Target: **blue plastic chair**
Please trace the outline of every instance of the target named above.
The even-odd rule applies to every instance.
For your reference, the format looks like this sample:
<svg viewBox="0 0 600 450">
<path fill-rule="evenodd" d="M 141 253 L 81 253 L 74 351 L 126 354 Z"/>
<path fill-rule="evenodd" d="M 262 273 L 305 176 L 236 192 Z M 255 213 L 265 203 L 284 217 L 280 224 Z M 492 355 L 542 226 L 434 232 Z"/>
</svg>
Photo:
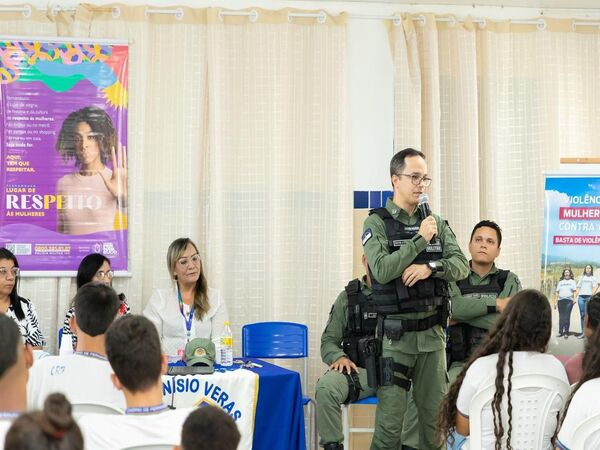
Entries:
<svg viewBox="0 0 600 450">
<path fill-rule="evenodd" d="M 60 327 L 58 330 L 58 343 L 57 350 L 60 351 L 62 338 L 63 332 L 63 327 Z"/>
<path fill-rule="evenodd" d="M 351 433 L 373 433 L 375 428 L 357 427 L 349 427 L 349 421 L 350 405 L 377 405 L 378 401 L 377 396 L 370 396 L 354 402 L 349 403 L 346 405 L 342 405 L 342 418 L 344 441 L 345 445 L 349 445 L 349 439 Z"/>
<path fill-rule="evenodd" d="M 259 322 L 242 326 L 242 357 L 278 359 L 291 359 L 304 358 L 304 366 L 302 379 L 303 383 L 307 383 L 308 371 L 308 328 L 304 324 L 289 322 Z M 308 407 L 310 422 L 310 435 L 309 448 L 317 448 L 316 409 L 313 399 L 303 394 L 303 405 Z"/>
</svg>

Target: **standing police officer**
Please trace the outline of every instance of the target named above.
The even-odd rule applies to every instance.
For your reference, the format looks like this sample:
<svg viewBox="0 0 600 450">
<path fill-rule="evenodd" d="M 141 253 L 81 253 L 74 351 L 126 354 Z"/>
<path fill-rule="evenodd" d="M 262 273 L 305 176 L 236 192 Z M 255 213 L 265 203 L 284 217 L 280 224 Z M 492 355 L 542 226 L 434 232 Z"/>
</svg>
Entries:
<svg viewBox="0 0 600 450">
<path fill-rule="evenodd" d="M 341 404 L 375 395 L 375 390 L 367 386 L 367 375 L 359 349 L 359 340 L 374 336 L 377 319 L 372 300 L 371 281 L 368 274 L 361 280 L 352 280 L 338 296 L 331 310 L 328 322 L 321 338 L 321 356 L 323 361 L 330 366 L 330 370 L 319 379 L 316 386 L 316 396 L 318 429 L 321 437 L 320 444 L 327 450 L 343 450 L 343 436 L 341 418 Z M 362 259 L 363 265 L 367 270 L 365 255 Z"/>
<path fill-rule="evenodd" d="M 499 256 L 502 239 L 502 233 L 500 228 L 494 221 L 483 220 L 476 224 L 471 234 L 469 245 L 469 252 L 471 256 L 470 269 L 468 277 L 455 283 L 450 283 L 451 304 L 452 308 L 450 326 L 448 330 L 449 343 L 448 350 L 450 361 L 449 376 L 451 383 L 456 378 L 464 363 L 482 341 L 488 331 L 496 322 L 500 313 L 514 294 L 521 290 L 521 285 L 517 275 L 507 270 L 498 269 L 495 265 L 495 259 Z"/>
<path fill-rule="evenodd" d="M 438 215 L 426 215 L 426 208 L 418 208 L 420 196 L 430 183 L 424 153 L 408 148 L 397 153 L 391 160 L 390 169 L 393 197 L 387 201 L 386 207 L 373 210 L 364 222 L 362 241 L 371 276 L 374 300 L 379 314 L 377 333 L 382 339 L 382 358 L 378 359 L 382 386 L 378 388 L 378 401 L 375 429 L 371 449 L 398 449 L 401 445 L 401 431 L 407 403 L 407 392 L 411 385 L 420 425 L 420 449 L 440 449 L 441 443 L 436 441 L 436 413 L 442 398 L 447 391 L 447 381 L 444 327 L 447 323 L 448 307 L 448 293 L 447 282 L 465 278 L 468 273 L 468 264 L 449 226 Z"/>
</svg>

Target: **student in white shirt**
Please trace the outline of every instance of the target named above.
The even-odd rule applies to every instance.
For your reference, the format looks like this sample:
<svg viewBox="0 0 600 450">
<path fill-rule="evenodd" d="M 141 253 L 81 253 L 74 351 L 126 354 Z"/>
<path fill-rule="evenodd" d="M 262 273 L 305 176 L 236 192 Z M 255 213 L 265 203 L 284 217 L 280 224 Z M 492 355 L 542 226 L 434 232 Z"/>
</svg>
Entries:
<svg viewBox="0 0 600 450">
<path fill-rule="evenodd" d="M 167 363 L 166 356 L 162 355 L 160 341 L 155 327 L 147 318 L 137 315 L 128 315 L 114 322 L 106 333 L 106 351 L 114 373 L 111 377 L 114 385 L 124 393 L 127 406 L 124 415 L 113 415 L 91 414 L 85 416 L 79 421 L 84 434 L 87 450 L 114 450 L 143 445 L 179 445 L 183 423 L 193 408 L 171 410 L 163 403 L 162 390 L 162 374 L 166 372 Z"/>
<path fill-rule="evenodd" d="M 181 445 L 175 448 L 175 450 L 236 450 L 238 446 L 241 436 L 236 424 L 234 420 L 224 411 L 221 408 L 209 405 L 204 405 L 189 414 L 183 425 L 181 436 Z"/>
<path fill-rule="evenodd" d="M 7 433 L 4 448 L 8 450 L 84 450 L 83 436 L 77 424 L 71 414 L 71 406 L 67 399 L 61 394 L 55 393 L 48 396 L 45 400 L 43 410 L 25 413 L 16 418 Z"/>
<path fill-rule="evenodd" d="M 497 386 L 494 398 L 489 406 L 484 407 L 481 418 L 483 449 L 513 449 L 513 445 L 508 438 L 512 432 L 511 419 L 519 415 L 518 406 L 511 403 L 511 380 L 514 376 L 528 374 L 541 374 L 555 377 L 568 384 L 567 376 L 561 362 L 553 356 L 545 353 L 551 332 L 551 310 L 547 297 L 537 290 L 526 289 L 513 296 L 498 320 L 496 325 L 460 372 L 441 405 L 438 424 L 443 437 L 449 440 L 450 446 L 455 445 L 458 439 L 454 432 L 466 437 L 470 434 L 469 421 L 471 399 L 479 390 L 493 383 Z M 551 441 L 556 429 L 557 417 L 564 404 L 558 398 L 550 408 L 544 431 L 544 444 L 541 450 L 549 450 L 553 447 Z M 510 412 L 506 418 L 503 408 L 506 404 Z"/>
<path fill-rule="evenodd" d="M 167 256 L 167 263 L 169 274 L 173 281 L 173 289 L 159 289 L 153 293 L 143 313 L 148 318 L 153 322 L 158 330 L 164 352 L 173 360 L 182 359 L 186 343 L 195 337 L 206 338 L 213 340 L 221 336 L 224 324 L 228 319 L 227 309 L 225 304 L 219 295 L 219 291 L 208 287 L 197 247 L 189 238 L 179 238 L 172 242 L 168 249 Z"/>
<path fill-rule="evenodd" d="M 63 393 L 71 403 L 86 403 L 103 405 L 124 409 L 125 399 L 122 393 L 113 386 L 110 377 L 113 371 L 106 357 L 105 342 L 105 332 L 117 316 L 120 304 L 117 294 L 112 288 L 102 283 L 88 283 L 78 290 L 74 301 L 77 314 L 71 318 L 71 328 L 77 331 L 78 338 L 76 353 L 57 356 L 51 356 L 38 360 L 31 369 L 28 387 L 28 409 L 41 409 L 47 395 L 53 392 Z"/>
<path fill-rule="evenodd" d="M 556 445 L 559 450 L 582 450 L 584 449 L 575 449 L 572 444 L 576 428 L 584 421 L 588 418 L 600 413 L 600 403 L 598 399 L 600 398 L 600 327 L 597 327 L 588 338 L 586 350 L 583 359 L 583 371 L 580 379 L 573 389 L 567 404 L 560 428 Z M 599 294 L 595 294 L 592 301 L 595 301 Z"/>
<path fill-rule="evenodd" d="M 4 448 L 4 438 L 11 424 L 26 408 L 26 387 L 28 375 L 28 369 L 32 364 L 33 359 L 31 346 L 25 346 L 18 326 L 10 317 L 0 314 L 0 448 Z"/>
</svg>

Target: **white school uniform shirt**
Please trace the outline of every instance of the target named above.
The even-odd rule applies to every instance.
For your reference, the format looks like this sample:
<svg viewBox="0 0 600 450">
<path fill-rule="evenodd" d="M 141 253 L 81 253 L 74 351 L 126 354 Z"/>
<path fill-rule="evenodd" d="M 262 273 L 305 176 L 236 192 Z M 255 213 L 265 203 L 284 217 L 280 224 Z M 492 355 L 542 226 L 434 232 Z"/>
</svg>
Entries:
<svg viewBox="0 0 600 450">
<path fill-rule="evenodd" d="M 587 419 L 595 415 L 600 414 L 600 403 L 598 400 L 600 397 L 600 378 L 596 378 L 583 383 L 576 392 L 572 399 L 558 435 L 557 449 L 573 449 L 572 444 L 576 428 Z"/>
<path fill-rule="evenodd" d="M 146 445 L 156 445 L 161 444 L 180 445 L 182 427 L 185 420 L 194 408 L 180 408 L 173 410 L 165 410 L 161 412 L 148 414 L 111 415 L 101 414 L 88 414 L 82 417 L 78 423 L 83 434 L 86 450 L 118 450 L 135 446 Z"/>
<path fill-rule="evenodd" d="M 0 449 L 4 449 L 5 437 L 14 419 L 10 419 L 2 418 L 4 419 L 0 419 Z"/>
<path fill-rule="evenodd" d="M 55 392 L 63 393 L 71 403 L 87 403 L 111 406 L 123 410 L 126 406 L 124 394 L 115 388 L 110 377 L 113 371 L 108 361 L 104 358 L 83 355 L 78 353 L 68 355 L 50 356 L 36 361 L 30 370 L 27 388 L 28 400 L 28 409 L 42 409 L 44 401 L 48 394 Z"/>
<path fill-rule="evenodd" d="M 470 414 L 470 404 L 472 399 L 477 392 L 495 381 L 496 375 L 496 365 L 498 358 L 498 354 L 492 354 L 476 359 L 469 368 L 459 391 L 456 404 L 459 412 L 467 418 Z M 536 352 L 517 351 L 513 353 L 513 376 L 532 374 L 548 375 L 562 380 L 568 384 L 568 378 L 562 363 L 552 355 Z M 495 443 L 492 408 L 490 403 L 483 407 L 481 414 L 481 433 L 483 446 L 481 450 L 494 449 Z M 556 398 L 549 411 L 550 420 L 546 420 L 546 428 L 544 432 L 544 445 L 543 450 L 552 450 L 551 440 L 557 425 L 557 415 L 563 406 L 561 398 Z M 508 373 L 508 356 L 507 354 L 504 376 L 506 381 Z M 513 418 L 517 414 L 513 405 Z M 502 402 L 507 402 L 506 392 Z M 505 427 L 505 439 L 507 435 L 507 428 Z M 475 448 L 470 446 L 464 448 Z"/>
<path fill-rule="evenodd" d="M 176 287 L 172 289 L 161 289 L 155 290 L 143 312 L 145 316 L 155 324 L 161 340 L 163 351 L 166 355 L 173 356 L 178 355 L 178 351 L 183 351 L 187 342 L 187 333 L 185 320 L 180 311 Z M 224 326 L 224 322 L 229 320 L 225 303 L 221 300 L 218 289 L 208 288 L 209 309 L 201 320 L 193 319 L 191 324 L 190 335 L 190 340 L 196 337 L 214 339 L 221 336 Z"/>
</svg>

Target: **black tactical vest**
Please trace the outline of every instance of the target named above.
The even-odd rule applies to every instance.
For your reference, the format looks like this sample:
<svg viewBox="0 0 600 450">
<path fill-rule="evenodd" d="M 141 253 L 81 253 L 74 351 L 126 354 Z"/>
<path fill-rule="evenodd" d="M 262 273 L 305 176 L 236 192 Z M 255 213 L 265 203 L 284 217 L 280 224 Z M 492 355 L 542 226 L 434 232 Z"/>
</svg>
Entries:
<svg viewBox="0 0 600 450">
<path fill-rule="evenodd" d="M 499 270 L 490 276 L 490 281 L 488 285 L 472 285 L 469 281 L 469 277 L 459 281 L 456 283 L 463 296 L 471 294 L 490 294 L 490 293 L 498 295 L 504 290 L 505 283 L 509 272 L 508 270 Z"/>
<path fill-rule="evenodd" d="M 358 343 L 359 339 L 369 336 L 374 336 L 377 323 L 377 314 L 375 310 L 374 302 L 362 293 L 359 280 L 354 278 L 345 288 L 348 299 L 347 318 L 347 322 L 343 335 L 342 346 L 345 354 L 356 364 L 360 367 L 365 367 L 363 358 L 359 351 Z"/>
<path fill-rule="evenodd" d="M 410 287 L 405 286 L 401 277 L 384 284 L 379 283 L 371 272 L 371 277 L 376 310 L 380 314 L 392 314 L 414 312 L 431 312 L 442 309 L 446 306 L 448 295 L 447 281 L 431 277 L 419 281 L 414 285 Z M 418 220 L 415 225 L 406 225 L 394 219 L 385 207 L 371 210 L 369 214 L 376 214 L 384 221 L 388 242 L 388 247 L 391 254 L 413 238 L 418 232 L 422 219 Z M 441 260 L 443 252 L 441 240 L 436 236 L 434 243 L 428 243 L 426 248 L 412 261 L 417 264 L 425 264 L 430 261 Z"/>
</svg>

